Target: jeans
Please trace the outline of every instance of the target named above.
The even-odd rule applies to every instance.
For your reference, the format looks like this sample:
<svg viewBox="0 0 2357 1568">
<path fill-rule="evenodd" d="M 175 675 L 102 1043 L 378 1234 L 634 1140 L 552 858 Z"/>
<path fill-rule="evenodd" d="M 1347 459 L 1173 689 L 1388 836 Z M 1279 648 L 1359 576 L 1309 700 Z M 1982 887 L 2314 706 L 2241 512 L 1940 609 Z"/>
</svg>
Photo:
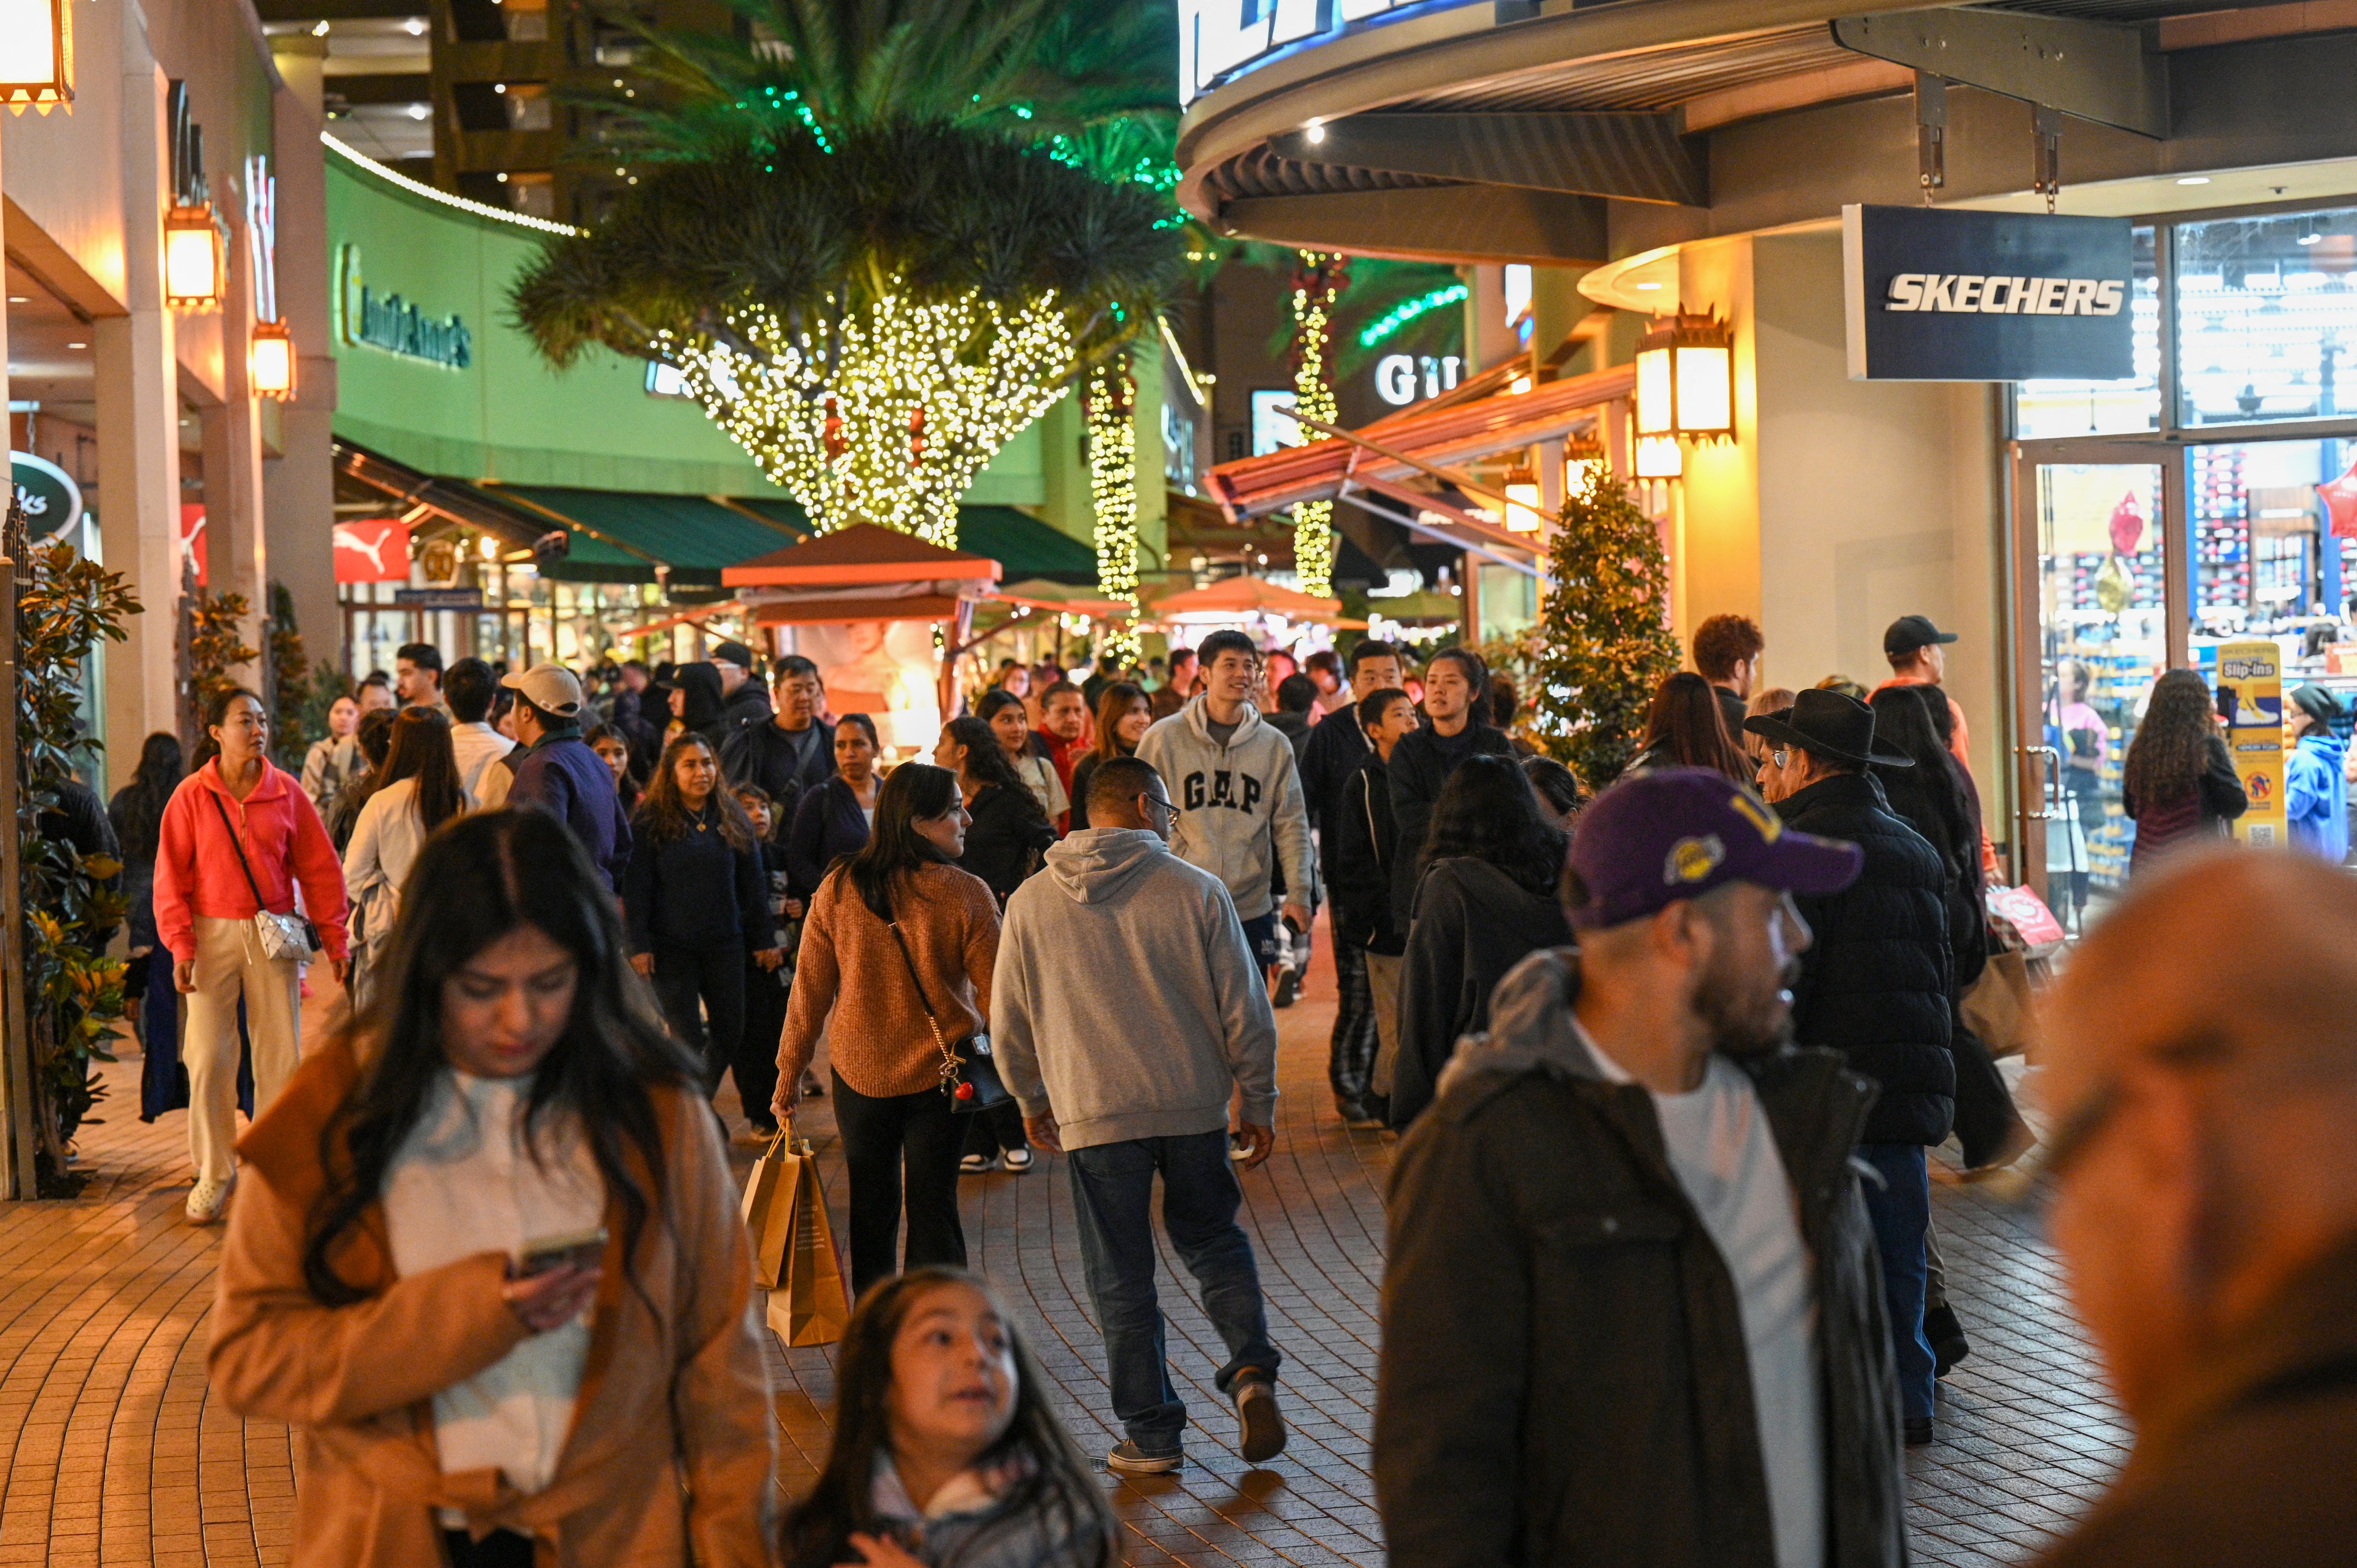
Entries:
<svg viewBox="0 0 2357 1568">
<path fill-rule="evenodd" d="M 849 1180 L 849 1244 L 855 1295 L 905 1268 L 934 1263 L 963 1268 L 968 1261 L 957 1206 L 958 1165 L 965 1119 L 953 1113 L 949 1100 L 934 1088 L 901 1096 L 870 1097 L 853 1090 L 837 1072 L 834 1077 L 834 1110 Z M 896 1262 L 903 1200 L 904 1170 L 908 1230 L 904 1266 Z"/>
<path fill-rule="evenodd" d="M 657 947 L 654 950 L 652 985 L 671 1032 L 700 1062 L 706 1095 L 713 1093 L 741 1047 L 746 1014 L 745 972 L 748 963 L 741 940 L 705 948 Z"/>
<path fill-rule="evenodd" d="M 1086 1279 L 1104 1340 L 1113 1407 L 1129 1439 L 1149 1455 L 1178 1451 L 1187 1412 L 1170 1380 L 1166 1359 L 1166 1324 L 1157 1304 L 1155 1279 L 1157 1251 L 1149 1211 L 1157 1171 L 1163 1176 L 1163 1223 L 1172 1244 L 1201 1291 L 1202 1305 L 1230 1354 L 1215 1385 L 1225 1395 L 1242 1371 L 1254 1368 L 1275 1377 L 1282 1359 L 1269 1338 L 1251 1242 L 1236 1219 L 1242 1191 L 1229 1155 L 1229 1134 L 1222 1129 L 1189 1135 L 1116 1142 L 1070 1152 L 1069 1161 Z"/>
<path fill-rule="evenodd" d="M 1935 1359 L 1922 1329 L 1926 1286 L 1926 1242 L 1930 1220 L 1926 1150 L 1915 1144 L 1860 1144 L 1857 1154 L 1883 1178 L 1861 1184 L 1879 1254 L 1904 1415 L 1909 1419 L 1928 1419 L 1932 1415 Z"/>
<path fill-rule="evenodd" d="M 1339 994 L 1337 1013 L 1329 1044 L 1329 1087 L 1339 1099 L 1361 1101 L 1369 1093 L 1379 1036 L 1365 948 L 1339 939 L 1332 944 Z"/>
</svg>

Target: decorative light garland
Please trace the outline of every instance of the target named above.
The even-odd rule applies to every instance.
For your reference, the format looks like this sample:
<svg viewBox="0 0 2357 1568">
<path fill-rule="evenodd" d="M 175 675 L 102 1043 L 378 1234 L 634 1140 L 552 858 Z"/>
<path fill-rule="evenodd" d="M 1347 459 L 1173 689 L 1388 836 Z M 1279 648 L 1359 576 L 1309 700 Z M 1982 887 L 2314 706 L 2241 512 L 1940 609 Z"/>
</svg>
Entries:
<svg viewBox="0 0 2357 1568">
<path fill-rule="evenodd" d="M 529 229 L 569 236 L 584 232 L 574 226 L 518 212 L 453 195 L 411 178 L 362 154 L 331 134 L 320 132 L 321 144 L 348 161 L 405 191 L 458 210 Z"/>
<path fill-rule="evenodd" d="M 1304 414 L 1329 424 L 1337 421 L 1338 407 L 1330 383 L 1330 357 L 1334 306 L 1348 282 L 1350 257 L 1341 253 L 1302 250 L 1293 279 L 1292 308 L 1296 328 L 1293 348 L 1296 407 Z M 1295 566 L 1302 593 L 1322 597 L 1329 595 L 1335 551 L 1331 523 L 1333 502 L 1321 500 L 1295 505 Z"/>
<path fill-rule="evenodd" d="M 1135 416 L 1136 387 L 1128 352 L 1124 349 L 1091 368 L 1082 394 L 1092 491 L 1099 591 L 1106 597 L 1128 602 L 1135 613 L 1138 583 L 1138 502 Z M 1142 648 L 1133 622 L 1106 627 L 1099 651 L 1127 665 L 1137 660 Z"/>
<path fill-rule="evenodd" d="M 1432 310 L 1460 302 L 1469 296 L 1468 286 L 1460 283 L 1442 286 L 1417 296 L 1402 301 L 1359 332 L 1358 340 L 1361 348 L 1372 348 L 1417 318 Z"/>
<path fill-rule="evenodd" d="M 771 479 L 792 492 L 822 532 L 866 521 L 954 547 L 958 505 L 975 476 L 1006 443 L 1052 405 L 1075 365 L 1071 331 L 1052 291 L 1011 311 L 971 290 L 955 299 L 926 305 L 888 294 L 866 307 L 845 308 L 830 295 L 833 319 L 797 333 L 765 307 L 748 307 L 724 318 L 735 342 L 657 333 L 657 349 L 678 367 L 706 414 L 752 456 Z"/>
</svg>

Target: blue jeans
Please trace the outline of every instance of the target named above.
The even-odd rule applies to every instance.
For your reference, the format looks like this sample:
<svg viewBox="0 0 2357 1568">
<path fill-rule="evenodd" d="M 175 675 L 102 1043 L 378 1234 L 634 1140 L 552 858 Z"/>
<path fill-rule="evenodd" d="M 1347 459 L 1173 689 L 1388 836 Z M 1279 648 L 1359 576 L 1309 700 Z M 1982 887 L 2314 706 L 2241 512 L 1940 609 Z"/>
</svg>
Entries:
<svg viewBox="0 0 2357 1568">
<path fill-rule="evenodd" d="M 1860 1144 L 1857 1155 L 1883 1177 L 1880 1184 L 1869 1181 L 1861 1184 L 1880 1260 L 1904 1415 L 1910 1420 L 1932 1416 L 1935 1360 L 1922 1329 L 1926 1288 L 1926 1240 L 1930 1219 L 1926 1152 L 1920 1144 Z"/>
<path fill-rule="evenodd" d="M 1277 963 L 1286 950 L 1280 911 L 1273 910 L 1259 917 L 1241 922 L 1250 949 L 1260 969 L 1265 972 Z"/>
<path fill-rule="evenodd" d="M 1156 1172 L 1163 1177 L 1163 1220 L 1173 1246 L 1200 1289 L 1203 1306 L 1230 1354 L 1215 1383 L 1224 1395 L 1247 1368 L 1275 1376 L 1282 1361 L 1269 1337 L 1251 1242 L 1236 1220 L 1242 1193 L 1229 1154 L 1229 1133 L 1223 1129 L 1184 1136 L 1149 1138 L 1096 1145 L 1071 1152 L 1068 1161 L 1078 1218 L 1086 1280 L 1104 1339 L 1113 1405 L 1128 1438 L 1147 1454 L 1178 1451 L 1187 1412 L 1168 1374 L 1164 1322 L 1155 1289 L 1156 1247 L 1149 1211 Z"/>
</svg>

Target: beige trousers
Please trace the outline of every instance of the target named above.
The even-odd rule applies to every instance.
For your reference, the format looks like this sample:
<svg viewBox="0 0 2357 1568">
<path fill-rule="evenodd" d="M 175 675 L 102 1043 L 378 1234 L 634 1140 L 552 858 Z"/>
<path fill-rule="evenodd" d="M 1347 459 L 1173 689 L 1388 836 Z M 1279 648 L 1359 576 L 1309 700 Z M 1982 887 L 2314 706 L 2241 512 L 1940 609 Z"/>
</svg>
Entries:
<svg viewBox="0 0 2357 1568">
<path fill-rule="evenodd" d="M 180 1052 L 189 1078 L 189 1138 L 191 1159 L 201 1177 L 225 1181 L 234 1175 L 239 1052 L 238 1004 L 243 998 L 252 1048 L 256 1116 L 265 1110 L 291 1078 L 298 1062 L 299 1015 L 297 964 L 262 958 L 249 920 L 196 917 L 195 990 L 188 994 Z"/>
<path fill-rule="evenodd" d="M 1393 1088 L 1398 1046 L 1397 1029 L 1402 956 L 1370 952 L 1366 959 L 1378 1034 L 1378 1048 L 1371 1081 L 1374 1092 L 1388 1097 Z"/>
</svg>

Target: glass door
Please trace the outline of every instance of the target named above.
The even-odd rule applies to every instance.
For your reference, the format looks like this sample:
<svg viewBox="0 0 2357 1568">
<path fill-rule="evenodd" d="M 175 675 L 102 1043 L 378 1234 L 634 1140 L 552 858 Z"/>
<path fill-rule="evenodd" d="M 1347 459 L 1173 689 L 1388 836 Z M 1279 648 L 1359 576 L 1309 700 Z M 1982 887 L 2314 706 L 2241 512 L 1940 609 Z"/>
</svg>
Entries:
<svg viewBox="0 0 2357 1568">
<path fill-rule="evenodd" d="M 2171 581 L 2182 569 L 2171 554 L 2166 462 L 2152 447 L 2074 445 L 2068 462 L 2040 461 L 2035 448 L 2025 450 L 2017 471 L 2017 578 L 2021 597 L 2017 646 L 2016 866 L 2073 934 L 2124 886 L 2133 831 L 2121 804 L 2121 762 L 2156 677 L 2171 663 Z"/>
</svg>

